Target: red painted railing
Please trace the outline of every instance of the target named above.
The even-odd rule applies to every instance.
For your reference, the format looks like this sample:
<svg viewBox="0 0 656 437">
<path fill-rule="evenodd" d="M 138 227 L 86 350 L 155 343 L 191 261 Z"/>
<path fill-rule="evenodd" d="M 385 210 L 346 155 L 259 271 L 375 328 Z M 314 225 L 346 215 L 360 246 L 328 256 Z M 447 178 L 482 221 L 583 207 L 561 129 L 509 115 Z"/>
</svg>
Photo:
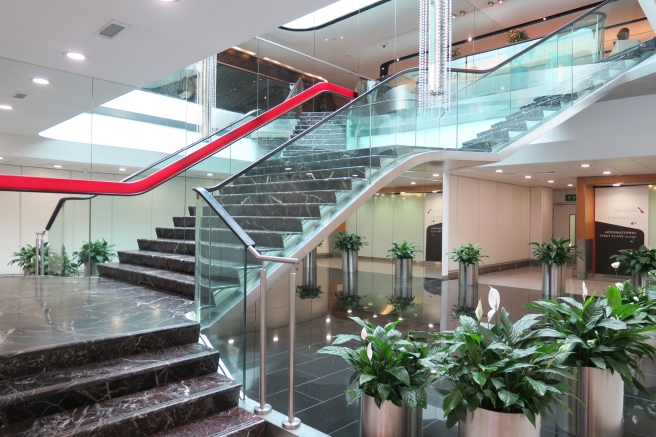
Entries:
<svg viewBox="0 0 656 437">
<path fill-rule="evenodd" d="M 300 93 L 232 131 L 227 133 L 203 147 L 144 178 L 133 182 L 102 181 L 24 176 L 0 175 L 0 191 L 21 191 L 78 194 L 119 195 L 124 196 L 141 194 L 154 188 L 188 169 L 238 140 L 244 137 L 303 103 L 322 93 L 328 92 L 353 99 L 358 95 L 354 91 L 329 83 L 320 83 Z"/>
</svg>

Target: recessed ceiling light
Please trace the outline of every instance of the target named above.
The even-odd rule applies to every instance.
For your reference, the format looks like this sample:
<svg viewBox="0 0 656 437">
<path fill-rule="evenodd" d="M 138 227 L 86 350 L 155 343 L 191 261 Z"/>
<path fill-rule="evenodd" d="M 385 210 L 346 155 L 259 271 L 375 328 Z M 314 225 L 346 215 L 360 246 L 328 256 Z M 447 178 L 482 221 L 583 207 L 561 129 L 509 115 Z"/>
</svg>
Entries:
<svg viewBox="0 0 656 437">
<path fill-rule="evenodd" d="M 468 40 L 470 43 L 472 41 L 472 37 L 469 37 Z"/>
<path fill-rule="evenodd" d="M 585 168 L 589 168 L 590 166 L 590 164 L 581 164 L 581 167 Z"/>
<path fill-rule="evenodd" d="M 330 318 L 326 318 L 326 322 L 329 323 L 331 319 Z"/>
<path fill-rule="evenodd" d="M 286 169 L 285 167 L 285 171 L 289 171 L 293 169 L 291 167 L 287 167 Z"/>
<path fill-rule="evenodd" d="M 546 21 L 546 17 L 543 17 L 543 21 Z"/>
<path fill-rule="evenodd" d="M 213 176 L 213 173 L 207 173 L 207 176 Z"/>
<path fill-rule="evenodd" d="M 503 173 L 503 170 L 502 169 L 498 169 L 497 168 L 496 173 Z"/>
<path fill-rule="evenodd" d="M 0 104 L 0 109 L 7 110 L 12 110 L 13 108 L 12 106 L 5 104 Z"/>
<path fill-rule="evenodd" d="M 64 52 L 63 55 L 64 55 L 71 59 L 76 60 L 84 60 L 88 58 L 84 55 L 80 53 L 74 52 Z"/>
<path fill-rule="evenodd" d="M 50 81 L 46 79 L 42 78 L 32 78 L 31 81 L 37 84 L 42 85 L 46 85 L 50 84 Z"/>
<path fill-rule="evenodd" d="M 158 1 L 169 3 L 177 2 L 179 0 L 160 0 Z"/>
<path fill-rule="evenodd" d="M 554 183 L 554 180 L 549 180 L 546 182 L 550 183 Z"/>
<path fill-rule="evenodd" d="M 0 158 L 0 160 L 3 160 L 4 159 L 1 155 Z"/>
<path fill-rule="evenodd" d="M 611 184 L 613 185 L 611 186 L 618 187 L 622 185 L 619 183 L 614 183 L 616 184 Z"/>
<path fill-rule="evenodd" d="M 573 187 L 575 185 L 571 184 L 566 185 L 569 187 Z"/>
<path fill-rule="evenodd" d="M 118 170 L 121 172 L 125 172 L 126 170 L 126 168 L 119 168 Z"/>
<path fill-rule="evenodd" d="M 530 179 L 533 177 L 531 175 L 527 175 L 526 174 L 525 179 Z"/>
<path fill-rule="evenodd" d="M 377 196 L 378 196 L 381 194 L 379 193 L 374 194 Z"/>
<path fill-rule="evenodd" d="M 603 173 L 604 175 L 608 175 L 611 174 L 611 171 L 604 171 Z"/>
<path fill-rule="evenodd" d="M 274 342 L 276 342 L 280 339 L 276 336 L 274 336 L 273 339 Z"/>
<path fill-rule="evenodd" d="M 400 192 L 400 194 L 406 194 L 406 192 Z"/>
<path fill-rule="evenodd" d="M 437 190 L 433 190 L 432 193 L 436 193 L 439 191 Z"/>
<path fill-rule="evenodd" d="M 428 326 L 429 328 L 433 328 L 435 326 L 431 323 L 429 323 Z"/>
<path fill-rule="evenodd" d="M 412 183 L 411 181 L 411 185 L 415 185 L 417 183 L 413 181 Z"/>
<path fill-rule="evenodd" d="M 62 167 L 62 165 L 56 164 L 52 166 L 57 169 L 61 169 Z"/>
<path fill-rule="evenodd" d="M 435 177 L 439 177 L 439 173 L 436 173 L 431 176 Z"/>
<path fill-rule="evenodd" d="M 230 344 L 234 344 L 234 339 L 229 339 L 228 342 Z"/>
</svg>

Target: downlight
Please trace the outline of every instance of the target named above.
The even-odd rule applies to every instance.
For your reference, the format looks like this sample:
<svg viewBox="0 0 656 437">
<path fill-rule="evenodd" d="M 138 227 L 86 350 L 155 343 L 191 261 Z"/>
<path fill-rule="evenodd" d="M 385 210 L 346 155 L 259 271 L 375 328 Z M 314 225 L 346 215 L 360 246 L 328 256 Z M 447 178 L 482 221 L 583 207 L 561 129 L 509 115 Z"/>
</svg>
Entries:
<svg viewBox="0 0 656 437">
<path fill-rule="evenodd" d="M 40 78 L 36 77 L 38 78 L 33 78 L 30 80 L 34 83 L 41 85 L 47 85 L 51 83 L 50 81 L 44 78 Z"/>
<path fill-rule="evenodd" d="M 62 54 L 70 59 L 78 61 L 82 61 L 87 59 L 87 57 L 83 54 L 76 52 L 65 52 Z"/>
</svg>

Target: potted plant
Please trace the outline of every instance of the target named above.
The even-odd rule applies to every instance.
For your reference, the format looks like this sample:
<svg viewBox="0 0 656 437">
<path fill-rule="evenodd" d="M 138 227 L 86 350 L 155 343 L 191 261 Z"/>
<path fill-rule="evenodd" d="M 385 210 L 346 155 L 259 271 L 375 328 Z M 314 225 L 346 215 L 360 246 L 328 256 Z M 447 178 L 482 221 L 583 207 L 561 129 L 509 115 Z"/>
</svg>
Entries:
<svg viewBox="0 0 656 437">
<path fill-rule="evenodd" d="M 346 309 L 350 312 L 351 310 L 361 306 L 361 301 L 368 296 L 366 295 L 362 296 L 357 294 L 346 294 L 342 292 L 338 293 L 335 293 L 336 300 L 336 304 Z"/>
<path fill-rule="evenodd" d="M 104 238 L 91 243 L 84 242 L 84 243 L 79 252 L 74 252 L 73 256 L 79 260 L 79 264 L 84 264 L 84 272 L 85 276 L 98 276 L 97 263 L 103 263 L 110 262 L 117 256 L 115 251 L 111 250 L 115 245 L 109 245 Z"/>
<path fill-rule="evenodd" d="M 527 31 L 522 28 L 515 28 L 517 29 L 512 29 L 508 31 L 507 36 L 507 40 L 508 44 L 512 44 L 523 41 L 528 40 L 529 38 Z"/>
<path fill-rule="evenodd" d="M 323 293 L 320 286 L 302 285 L 296 286 L 296 292 L 299 296 L 299 298 L 304 300 L 307 299 L 315 299 L 320 297 Z"/>
<path fill-rule="evenodd" d="M 625 384 L 628 388 L 635 387 L 649 397 L 648 392 L 638 380 L 643 376 L 637 359 L 643 357 L 653 359 L 656 349 L 644 342 L 652 338 L 648 333 L 656 330 L 655 325 L 645 326 L 641 323 L 646 314 L 638 303 L 624 303 L 617 287 L 613 286 L 608 289 L 604 298 L 587 297 L 587 291 L 584 287 L 583 304 L 569 297 L 562 297 L 559 302 L 551 300 L 538 301 L 525 306 L 544 312 L 547 322 L 544 328 L 552 330 L 555 336 L 561 339 L 563 351 L 570 352 L 564 364 L 575 369 L 575 380 L 571 382 L 574 396 L 587 402 L 585 407 L 568 400 L 567 405 L 575 414 L 566 414 L 567 408 L 556 409 L 557 425 L 568 433 L 582 437 L 611 436 L 623 436 L 622 411 Z M 608 405 L 614 405 L 609 410 Z"/>
<path fill-rule="evenodd" d="M 69 257 L 64 244 L 62 244 L 60 253 L 55 252 L 54 250 L 50 253 L 49 260 L 49 266 L 50 274 L 54 276 L 60 276 L 64 277 L 77 276 L 79 275 L 79 264 Z"/>
<path fill-rule="evenodd" d="M 538 314 L 527 315 L 513 324 L 507 312 L 502 307 L 500 322 L 494 325 L 480 322 L 483 316 L 482 306 L 479 300 L 475 319 L 466 315 L 460 315 L 460 326 L 454 330 L 431 334 L 441 346 L 441 356 L 434 362 L 438 377 L 451 383 L 452 388 L 436 388 L 443 396 L 443 412 L 446 419 L 446 427 L 450 428 L 460 421 L 460 436 L 467 437 L 487 436 L 492 437 L 519 436 L 525 437 L 540 436 L 541 419 L 551 408 L 551 404 L 563 404 L 557 395 L 570 392 L 568 385 L 557 378 L 568 377 L 567 368 L 562 364 L 569 353 L 560 350 L 560 344 L 551 340 L 552 332 L 548 329 L 535 329 L 540 322 Z M 488 314 L 489 321 L 495 313 L 494 308 Z M 495 427 L 488 427 L 493 422 Z"/>
<path fill-rule="evenodd" d="M 415 254 L 423 252 L 415 245 L 416 244 L 405 241 L 402 243 L 392 243 L 392 248 L 388 250 L 388 254 L 387 257 L 391 257 L 391 260 L 395 261 L 395 266 L 394 270 L 395 278 L 402 281 L 411 281 L 412 277 L 412 261 L 415 257 Z"/>
<path fill-rule="evenodd" d="M 537 260 L 542 267 L 542 285 L 543 297 L 548 299 L 561 296 L 564 291 L 564 273 L 566 264 L 570 262 L 578 256 L 580 256 L 580 252 L 575 251 L 577 247 L 571 244 L 569 239 L 559 238 L 543 243 L 531 242 L 530 245 L 535 246 L 532 257 Z"/>
<path fill-rule="evenodd" d="M 14 252 L 12 256 L 16 257 L 7 264 L 12 265 L 17 264 L 22 269 L 24 277 L 25 276 L 35 275 L 35 267 L 37 252 L 36 247 L 28 244 L 22 247 L 19 252 Z M 48 255 L 49 249 L 48 242 L 44 242 L 44 273 L 48 274 Z"/>
<path fill-rule="evenodd" d="M 334 247 L 342 252 L 342 270 L 345 281 L 346 288 L 354 292 L 357 287 L 355 279 L 357 278 L 358 266 L 358 251 L 364 246 L 368 245 L 364 238 L 353 233 L 339 232 L 337 236 L 334 239 Z"/>
<path fill-rule="evenodd" d="M 626 273 L 630 273 L 633 287 L 635 289 L 643 287 L 647 284 L 647 278 L 649 272 L 656 269 L 656 249 L 651 249 L 643 245 L 636 249 L 630 249 L 620 250 L 618 254 L 613 255 L 610 257 L 620 263 L 618 267 L 624 269 Z"/>
<path fill-rule="evenodd" d="M 402 312 L 411 311 L 418 304 L 414 302 L 415 296 L 399 296 L 391 295 L 387 297 L 387 303 L 393 307 L 393 312 Z"/>
<path fill-rule="evenodd" d="M 469 243 L 466 245 L 462 244 L 457 248 L 450 251 L 451 259 L 459 264 L 459 275 L 458 277 L 460 286 L 467 286 L 478 285 L 479 264 L 483 258 L 488 256 L 482 255 L 482 249 L 478 247 L 478 243 L 474 245 Z"/>
<path fill-rule="evenodd" d="M 357 388 L 348 389 L 348 406 L 361 399 L 360 437 L 374 437 L 383 435 L 411 437 L 421 436 L 422 428 L 422 409 L 427 408 L 427 395 L 426 390 L 436 378 L 436 374 L 432 372 L 431 363 L 435 358 L 436 345 L 429 344 L 424 340 L 414 338 L 412 332 L 404 335 L 395 328 L 403 319 L 388 324 L 383 328 L 354 317 L 350 318 L 363 327 L 360 336 L 352 335 L 336 335 L 332 344 L 321 349 L 317 353 L 342 357 L 354 370 L 350 384 L 357 384 Z M 336 346 L 348 342 L 355 343 L 354 347 Z"/>
</svg>

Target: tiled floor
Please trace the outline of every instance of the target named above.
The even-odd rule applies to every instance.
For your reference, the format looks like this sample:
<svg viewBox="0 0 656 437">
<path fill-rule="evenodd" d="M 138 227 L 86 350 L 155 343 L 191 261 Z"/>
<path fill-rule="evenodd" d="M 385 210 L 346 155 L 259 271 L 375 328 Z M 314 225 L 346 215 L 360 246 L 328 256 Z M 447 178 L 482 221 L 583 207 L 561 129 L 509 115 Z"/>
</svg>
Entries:
<svg viewBox="0 0 656 437">
<path fill-rule="evenodd" d="M 436 268 L 414 268 L 412 290 L 416 305 L 411 311 L 398 312 L 388 302 L 388 296 L 396 294 L 390 261 L 360 261 L 360 272 L 358 280 L 358 294 L 364 296 L 360 307 L 348 309 L 338 305 L 333 295 L 341 289 L 341 264 L 335 259 L 319 259 L 319 276 L 322 289 L 328 291 L 321 298 L 307 302 L 297 301 L 297 308 L 304 308 L 296 316 L 304 322 L 297 324 L 295 385 L 295 414 L 306 424 L 334 437 L 351 437 L 359 435 L 360 405 L 346 406 L 345 390 L 352 372 L 344 362 L 331 356 L 317 355 L 316 351 L 331 342 L 326 338 L 341 333 L 358 334 L 361 328 L 347 317 L 358 316 L 381 325 L 400 316 L 408 318 L 400 327 L 404 329 L 449 330 L 458 326 L 451 313 L 458 310 L 475 307 L 480 298 L 486 311 L 489 285 L 499 289 L 502 304 L 515 320 L 526 314 L 525 304 L 542 298 L 540 268 L 530 267 L 482 275 L 478 289 L 460 291 L 456 281 L 442 281 Z M 288 358 L 289 346 L 288 331 L 284 326 L 269 330 L 267 345 L 267 401 L 277 410 L 287 414 L 289 377 Z M 625 400 L 625 436 L 656 436 L 656 402 L 627 393 Z M 256 329 L 246 335 L 246 363 L 236 368 L 234 376 L 239 380 L 246 374 L 244 381 L 246 395 L 254 399 L 258 399 L 259 375 L 259 343 Z M 429 406 L 423 413 L 424 437 L 441 436 L 457 436 L 457 429 L 446 430 L 441 408 L 441 398 L 435 392 L 429 396 Z M 557 430 L 553 419 L 548 418 L 543 422 L 542 437 L 566 436 L 562 431 Z M 647 383 L 656 392 L 656 365 L 646 362 L 644 370 L 648 376 Z M 565 290 L 572 295 L 580 294 L 582 281 L 568 277 Z M 585 281 L 589 290 L 605 290 L 612 281 Z M 226 342 L 219 339 L 216 344 L 222 352 L 227 346 Z M 245 339 L 233 338 L 233 356 L 237 345 Z"/>
</svg>

